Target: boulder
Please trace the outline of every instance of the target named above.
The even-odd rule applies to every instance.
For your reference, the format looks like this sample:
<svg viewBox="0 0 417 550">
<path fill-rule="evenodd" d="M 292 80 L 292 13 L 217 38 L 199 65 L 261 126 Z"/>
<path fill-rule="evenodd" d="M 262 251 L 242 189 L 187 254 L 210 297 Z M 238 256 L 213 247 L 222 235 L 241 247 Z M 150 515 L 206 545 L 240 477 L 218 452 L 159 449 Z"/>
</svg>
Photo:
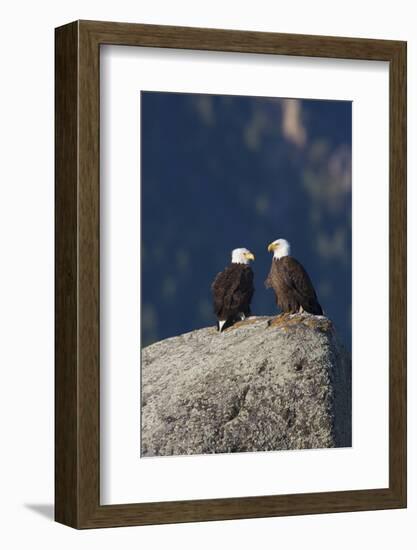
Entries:
<svg viewBox="0 0 417 550">
<path fill-rule="evenodd" d="M 205 328 L 155 343 L 142 349 L 141 380 L 141 456 L 158 456 L 342 447 L 351 446 L 351 358 L 339 341 L 332 323 L 328 318 L 303 313 L 273 317 L 252 317 L 235 325 L 221 334 L 213 327 Z"/>
</svg>

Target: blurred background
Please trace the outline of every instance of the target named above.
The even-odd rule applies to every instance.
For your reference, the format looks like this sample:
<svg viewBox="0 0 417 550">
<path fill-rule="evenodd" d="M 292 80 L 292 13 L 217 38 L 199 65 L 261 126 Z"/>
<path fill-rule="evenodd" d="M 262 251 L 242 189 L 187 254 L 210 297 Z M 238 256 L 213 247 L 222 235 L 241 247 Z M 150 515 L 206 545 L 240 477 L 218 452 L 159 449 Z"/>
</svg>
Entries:
<svg viewBox="0 0 417 550">
<path fill-rule="evenodd" d="M 146 346 L 156 341 L 215 323 L 210 286 L 214 278 L 230 261 L 231 249 L 239 247 L 249 248 L 254 254 L 255 292 L 252 304 L 253 315 L 277 315 L 273 291 L 263 286 L 272 262 L 266 246 L 278 237 L 290 241 L 293 256 L 302 263 L 312 279 L 325 314 L 331 318 L 342 341 L 351 351 L 351 102 L 149 92 L 141 92 L 141 172 L 142 218 L 141 269 L 142 277 L 141 346 Z"/>
</svg>

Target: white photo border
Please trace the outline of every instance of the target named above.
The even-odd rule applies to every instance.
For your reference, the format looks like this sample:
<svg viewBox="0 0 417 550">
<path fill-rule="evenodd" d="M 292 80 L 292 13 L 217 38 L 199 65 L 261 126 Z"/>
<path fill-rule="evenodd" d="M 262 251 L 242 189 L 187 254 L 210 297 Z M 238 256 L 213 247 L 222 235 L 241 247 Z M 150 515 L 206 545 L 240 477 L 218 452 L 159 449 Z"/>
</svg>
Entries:
<svg viewBox="0 0 417 550">
<path fill-rule="evenodd" d="M 385 62 L 311 58 L 118 46 L 100 46 L 100 284 L 100 486 L 101 504 L 113 504 L 268 495 L 382 488 L 388 487 L 388 446 L 389 340 L 388 335 L 389 213 L 389 64 Z M 181 457 L 140 458 L 140 256 L 140 92 L 145 90 L 178 92 L 349 100 L 353 102 L 353 173 L 353 297 L 352 310 L 353 420 L 353 447 L 348 449 L 286 451 Z M 366 276 L 373 270 L 379 272 L 378 280 Z M 365 310 L 373 312 L 371 328 Z"/>
</svg>

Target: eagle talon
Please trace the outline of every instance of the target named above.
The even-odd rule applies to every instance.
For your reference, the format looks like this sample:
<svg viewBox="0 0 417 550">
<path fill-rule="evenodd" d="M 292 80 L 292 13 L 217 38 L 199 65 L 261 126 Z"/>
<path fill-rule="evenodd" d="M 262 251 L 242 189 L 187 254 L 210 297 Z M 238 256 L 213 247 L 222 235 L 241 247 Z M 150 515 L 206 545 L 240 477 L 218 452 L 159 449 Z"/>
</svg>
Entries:
<svg viewBox="0 0 417 550">
<path fill-rule="evenodd" d="M 284 320 L 291 314 L 287 312 L 283 312 L 277 315 L 277 319 Z"/>
</svg>

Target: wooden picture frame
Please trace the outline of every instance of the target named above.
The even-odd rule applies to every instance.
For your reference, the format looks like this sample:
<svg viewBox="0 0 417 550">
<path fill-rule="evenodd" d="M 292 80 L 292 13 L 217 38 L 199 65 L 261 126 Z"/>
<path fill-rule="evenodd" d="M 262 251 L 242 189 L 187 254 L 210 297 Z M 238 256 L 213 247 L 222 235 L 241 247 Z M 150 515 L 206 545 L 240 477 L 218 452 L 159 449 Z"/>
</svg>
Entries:
<svg viewBox="0 0 417 550">
<path fill-rule="evenodd" d="M 55 519 L 59 522 L 77 528 L 92 528 L 167 523 L 401 508 L 406 507 L 406 42 L 206 29 L 85 21 L 77 21 L 56 29 L 56 337 L 55 404 L 56 472 Z M 99 266 L 99 64 L 100 46 L 106 44 L 298 56 L 389 61 L 390 102 L 389 159 L 390 240 L 396 243 L 390 254 L 389 280 L 389 488 L 301 494 L 115 505 L 100 505 L 99 490 L 100 485 L 99 448 L 100 443 Z"/>
</svg>

